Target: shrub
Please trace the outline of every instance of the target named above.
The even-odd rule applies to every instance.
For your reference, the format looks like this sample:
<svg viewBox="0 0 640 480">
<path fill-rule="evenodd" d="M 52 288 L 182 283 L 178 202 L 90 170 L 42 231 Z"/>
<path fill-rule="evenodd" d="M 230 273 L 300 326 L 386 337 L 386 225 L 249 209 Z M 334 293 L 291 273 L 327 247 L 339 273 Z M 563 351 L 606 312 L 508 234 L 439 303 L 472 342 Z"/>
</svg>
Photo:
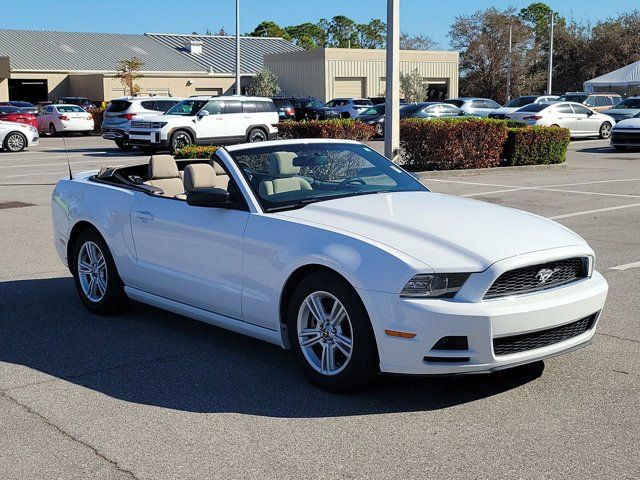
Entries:
<svg viewBox="0 0 640 480">
<path fill-rule="evenodd" d="M 203 146 L 189 145 L 177 150 L 175 154 L 175 159 L 210 159 L 219 147 L 217 146 Z"/>
<path fill-rule="evenodd" d="M 508 133 L 508 128 L 505 121 L 459 117 L 450 119 L 401 119 L 400 124 L 400 145 L 403 162 L 410 170 L 438 170 L 480 168 L 492 167 L 500 165 L 500 158 Z"/>
<path fill-rule="evenodd" d="M 278 126 L 278 138 L 283 139 L 310 138 L 323 138 L 346 139 L 354 140 L 364 142 L 373 138 L 375 131 L 375 127 L 352 119 L 332 119 L 330 120 L 307 120 L 299 122 L 291 121 L 281 122 Z"/>
<path fill-rule="evenodd" d="M 570 133 L 568 129 L 555 127 L 533 127 L 528 126 L 524 127 L 509 128 L 507 141 L 504 148 L 502 165 L 520 165 L 553 164 L 564 162 L 570 139 Z"/>
</svg>

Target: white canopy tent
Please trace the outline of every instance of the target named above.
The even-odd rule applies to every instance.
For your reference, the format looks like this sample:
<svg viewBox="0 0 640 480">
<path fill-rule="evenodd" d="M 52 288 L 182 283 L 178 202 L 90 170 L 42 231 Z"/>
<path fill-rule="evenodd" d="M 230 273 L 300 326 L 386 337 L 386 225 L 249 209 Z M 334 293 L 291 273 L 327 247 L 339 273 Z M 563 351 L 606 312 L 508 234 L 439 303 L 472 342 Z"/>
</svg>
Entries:
<svg viewBox="0 0 640 480">
<path fill-rule="evenodd" d="M 587 92 L 602 91 L 617 91 L 624 90 L 624 91 L 637 89 L 640 85 L 640 61 L 631 64 L 598 77 L 584 82 L 584 89 Z"/>
</svg>

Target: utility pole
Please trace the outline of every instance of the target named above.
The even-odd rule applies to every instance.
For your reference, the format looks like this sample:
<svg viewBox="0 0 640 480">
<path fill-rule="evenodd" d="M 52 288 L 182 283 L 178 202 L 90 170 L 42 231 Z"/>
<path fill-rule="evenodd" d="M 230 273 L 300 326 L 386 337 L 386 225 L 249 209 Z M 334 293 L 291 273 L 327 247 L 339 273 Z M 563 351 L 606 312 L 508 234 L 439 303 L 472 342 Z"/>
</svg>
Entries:
<svg viewBox="0 0 640 480">
<path fill-rule="evenodd" d="M 385 113 L 385 146 L 384 148 L 385 156 L 395 162 L 398 154 L 400 134 L 399 99 L 399 6 L 400 0 L 387 0 L 387 25 L 386 48 L 386 90 Z"/>
<path fill-rule="evenodd" d="M 236 95 L 242 95 L 241 84 L 240 58 L 240 0 L 236 0 L 236 73 Z"/>
<path fill-rule="evenodd" d="M 506 91 L 506 103 L 510 101 L 511 97 L 510 96 L 511 78 L 512 72 L 512 20 L 510 20 L 509 27 L 509 33 L 508 56 L 507 74 Z"/>
<path fill-rule="evenodd" d="M 552 95 L 552 85 L 553 63 L 553 54 L 554 32 L 554 19 L 555 13 L 551 11 L 550 18 L 550 41 L 549 48 L 548 71 L 547 95 Z"/>
</svg>

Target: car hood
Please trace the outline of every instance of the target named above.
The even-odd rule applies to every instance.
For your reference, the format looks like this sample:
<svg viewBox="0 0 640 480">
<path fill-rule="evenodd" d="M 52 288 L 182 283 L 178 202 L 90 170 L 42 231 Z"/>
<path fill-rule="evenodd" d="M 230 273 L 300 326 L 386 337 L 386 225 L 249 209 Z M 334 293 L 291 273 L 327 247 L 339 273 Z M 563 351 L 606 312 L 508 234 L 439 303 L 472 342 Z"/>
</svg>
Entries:
<svg viewBox="0 0 640 480">
<path fill-rule="evenodd" d="M 613 129 L 640 129 L 640 118 L 630 118 L 628 119 L 622 120 L 616 123 L 616 124 Z"/>
<path fill-rule="evenodd" d="M 463 272 L 482 271 L 499 260 L 537 251 L 570 246 L 586 246 L 585 241 L 576 234 L 560 224 L 534 214 L 475 200 L 427 192 L 398 192 L 394 193 L 365 195 L 313 203 L 300 209 L 281 212 L 274 215 L 306 223 L 320 225 L 327 229 L 346 232 L 386 246 L 417 259 L 437 272 Z"/>
</svg>

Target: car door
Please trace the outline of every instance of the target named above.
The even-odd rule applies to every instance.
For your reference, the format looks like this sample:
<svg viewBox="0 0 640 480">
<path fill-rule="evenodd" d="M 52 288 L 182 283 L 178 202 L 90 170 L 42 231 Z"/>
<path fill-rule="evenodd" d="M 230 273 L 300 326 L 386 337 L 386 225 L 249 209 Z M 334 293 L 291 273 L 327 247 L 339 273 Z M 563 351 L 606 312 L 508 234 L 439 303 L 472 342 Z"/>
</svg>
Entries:
<svg viewBox="0 0 640 480">
<path fill-rule="evenodd" d="M 560 127 L 566 128 L 570 130 L 571 134 L 578 134 L 577 117 L 571 105 L 566 103 L 554 107 L 552 112 L 554 117 L 549 119 L 549 125 L 557 125 Z"/>
<path fill-rule="evenodd" d="M 200 111 L 207 111 L 208 115 L 203 116 L 199 115 L 196 118 L 196 128 L 198 132 L 198 143 L 211 143 L 223 139 L 226 134 L 226 122 L 223 114 L 224 104 L 222 101 L 216 100 L 210 100 Z"/>
<path fill-rule="evenodd" d="M 581 105 L 572 105 L 572 106 L 576 115 L 576 132 L 583 135 L 591 135 L 599 132 L 601 122 L 601 118 L 591 110 Z"/>
<path fill-rule="evenodd" d="M 225 136 L 230 140 L 232 139 L 242 141 L 246 138 L 247 128 L 252 122 L 251 121 L 252 115 L 248 112 L 243 112 L 242 103 L 238 100 L 225 100 L 223 103 L 223 115 L 225 123 Z"/>
<path fill-rule="evenodd" d="M 243 236 L 249 213 L 243 210 L 190 206 L 187 201 L 150 195 L 138 192 L 131 211 L 131 228 L 135 249 L 137 269 L 131 280 L 131 286 L 162 297 L 233 318 L 241 318 Z"/>
<path fill-rule="evenodd" d="M 39 129 L 44 132 L 49 131 L 49 126 L 52 122 L 55 126 L 54 118 L 55 114 L 55 107 L 51 106 L 47 106 L 44 110 L 42 116 L 38 117 L 38 121 Z"/>
</svg>

